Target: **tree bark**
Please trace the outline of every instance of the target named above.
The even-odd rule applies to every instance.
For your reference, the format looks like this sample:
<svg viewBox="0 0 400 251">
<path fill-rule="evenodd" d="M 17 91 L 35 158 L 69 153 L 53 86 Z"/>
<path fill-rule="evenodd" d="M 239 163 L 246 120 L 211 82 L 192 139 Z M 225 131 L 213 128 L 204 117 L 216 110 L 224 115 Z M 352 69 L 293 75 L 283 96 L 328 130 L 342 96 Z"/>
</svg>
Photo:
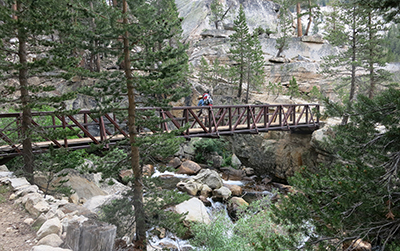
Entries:
<svg viewBox="0 0 400 251">
<path fill-rule="evenodd" d="M 368 92 L 368 96 L 371 100 L 373 98 L 376 86 L 375 88 L 375 84 L 374 69 L 373 56 L 374 58 L 373 45 L 372 47 L 370 43 L 369 46 L 370 46 L 369 51 L 369 67 L 370 83 L 370 87 Z M 371 44 L 373 37 L 373 33 L 371 25 L 372 25 L 372 20 L 371 11 L 368 15 L 368 24 L 369 40 Z"/>
<path fill-rule="evenodd" d="M 297 32 L 298 30 L 297 34 L 299 38 L 300 37 L 303 36 L 302 29 L 301 16 L 300 18 L 301 10 L 301 5 L 299 1 L 296 6 L 297 16 Z"/>
<path fill-rule="evenodd" d="M 308 1 L 309 7 L 309 20 L 307 25 L 306 30 L 304 34 L 306 36 L 308 35 L 311 24 L 313 19 L 312 18 L 312 11 L 311 4 L 311 0 Z"/>
<path fill-rule="evenodd" d="M 27 50 L 26 46 L 27 42 L 27 35 L 23 28 L 19 28 L 18 31 L 19 50 L 18 52 L 19 60 L 21 67 L 19 70 L 20 94 L 22 109 L 22 119 L 21 128 L 23 151 L 24 167 L 24 171 L 29 181 L 32 183 L 34 182 L 33 172 L 34 168 L 34 158 L 33 154 L 31 134 L 30 130 L 32 118 L 30 103 L 28 78 L 27 57 Z M 20 3 L 17 3 L 17 9 L 20 9 Z"/>
<path fill-rule="evenodd" d="M 347 110 L 346 112 L 349 112 L 355 96 L 356 84 L 356 64 L 355 66 L 356 58 L 356 49 L 357 51 L 356 44 L 356 28 L 357 30 L 356 23 L 356 7 L 353 7 L 353 11 L 352 30 L 352 58 L 351 63 L 352 61 L 351 72 L 351 83 L 348 103 Z M 346 113 L 343 117 L 341 124 L 344 125 L 348 124 L 349 115 L 350 114 Z"/>
<path fill-rule="evenodd" d="M 128 100 L 129 104 L 128 111 L 129 132 L 131 152 L 131 167 L 133 171 L 134 178 L 133 193 L 133 204 L 135 212 L 136 232 L 136 242 L 135 247 L 141 250 L 146 250 L 146 234 L 145 215 L 143 203 L 143 192 L 142 171 L 139 162 L 139 150 L 136 144 L 136 137 L 137 133 L 135 124 L 136 108 L 133 80 L 131 69 L 130 60 L 129 37 L 128 31 L 126 31 L 123 38 L 124 48 L 124 55 L 125 75 L 127 80 Z M 128 20 L 126 16 L 127 10 L 127 1 L 123 0 L 123 12 L 124 16 L 123 21 L 124 25 L 128 25 Z"/>
</svg>

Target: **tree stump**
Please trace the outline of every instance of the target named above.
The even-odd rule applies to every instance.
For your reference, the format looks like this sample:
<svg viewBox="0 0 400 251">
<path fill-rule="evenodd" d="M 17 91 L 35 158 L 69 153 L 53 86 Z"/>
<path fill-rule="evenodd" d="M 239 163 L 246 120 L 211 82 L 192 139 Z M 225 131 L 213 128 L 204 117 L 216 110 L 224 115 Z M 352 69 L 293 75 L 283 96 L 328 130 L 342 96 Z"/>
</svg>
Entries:
<svg viewBox="0 0 400 251">
<path fill-rule="evenodd" d="M 72 249 L 74 251 L 85 251 L 89 250 L 104 251 L 113 251 L 114 243 L 116 235 L 116 226 L 104 223 L 90 219 L 82 223 L 76 222 L 67 223 L 66 232 L 66 236 L 65 241 L 63 245 L 66 248 Z"/>
</svg>

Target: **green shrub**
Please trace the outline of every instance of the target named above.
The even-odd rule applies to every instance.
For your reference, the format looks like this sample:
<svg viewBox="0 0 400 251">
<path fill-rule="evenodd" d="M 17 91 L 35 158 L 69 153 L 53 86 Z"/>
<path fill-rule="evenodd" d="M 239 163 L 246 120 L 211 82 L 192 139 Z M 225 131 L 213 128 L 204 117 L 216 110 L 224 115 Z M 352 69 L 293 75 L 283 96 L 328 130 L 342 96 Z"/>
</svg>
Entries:
<svg viewBox="0 0 400 251">
<path fill-rule="evenodd" d="M 212 139 L 202 138 L 194 143 L 195 153 L 195 161 L 200 163 L 204 163 L 206 161 L 205 156 L 208 154 L 215 152 L 219 155 L 223 157 L 224 161 L 222 165 L 224 166 L 231 165 L 231 161 L 232 153 L 228 148 L 229 143 L 221 138 L 217 139 Z"/>
<path fill-rule="evenodd" d="M 272 221 L 271 213 L 269 210 L 269 198 L 265 198 L 254 202 L 247 207 L 241 208 L 238 213 L 239 219 L 233 224 L 224 211 L 219 212 L 211 224 L 195 224 L 191 227 L 194 237 L 191 242 L 194 246 L 198 247 L 202 250 L 224 251 L 233 250 L 241 250 L 245 251 L 250 250 L 286 250 L 283 246 L 275 241 L 277 239 L 288 239 L 288 234 L 284 227 L 276 225 Z"/>
</svg>

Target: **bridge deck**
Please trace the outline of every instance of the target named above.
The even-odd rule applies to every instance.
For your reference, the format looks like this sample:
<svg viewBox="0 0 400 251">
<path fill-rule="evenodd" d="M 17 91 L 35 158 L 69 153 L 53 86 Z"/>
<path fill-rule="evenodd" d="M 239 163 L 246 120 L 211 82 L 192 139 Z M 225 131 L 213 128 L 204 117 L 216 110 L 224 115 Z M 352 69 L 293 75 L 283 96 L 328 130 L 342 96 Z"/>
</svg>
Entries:
<svg viewBox="0 0 400 251">
<path fill-rule="evenodd" d="M 158 127 L 161 131 L 168 132 L 179 129 L 186 128 L 180 136 L 188 138 L 195 137 L 216 137 L 238 133 L 251 133 L 266 132 L 270 130 L 304 130 L 311 132 L 319 127 L 319 121 L 316 115 L 319 111 L 319 105 L 315 104 L 285 105 L 267 105 L 216 106 L 198 107 L 175 107 L 168 110 L 160 108 L 137 108 L 138 119 L 147 120 L 155 116 L 159 118 Z M 74 149 L 88 148 L 92 144 L 103 144 L 108 145 L 129 137 L 126 124 L 126 120 L 117 118 L 116 114 L 109 113 L 100 116 L 88 111 L 82 111 L 73 115 L 60 115 L 50 112 L 33 112 L 32 128 L 35 133 L 33 148 L 35 152 L 41 152 L 47 150 L 50 145 L 60 148 L 62 147 Z M 14 156 L 22 154 L 22 146 L 19 142 L 21 119 L 22 113 L 0 114 L 0 157 Z M 56 134 L 50 136 L 51 133 L 62 129 L 76 132 L 75 138 L 62 137 Z M 138 130 L 139 135 L 153 134 L 151 130 L 143 127 Z"/>
</svg>

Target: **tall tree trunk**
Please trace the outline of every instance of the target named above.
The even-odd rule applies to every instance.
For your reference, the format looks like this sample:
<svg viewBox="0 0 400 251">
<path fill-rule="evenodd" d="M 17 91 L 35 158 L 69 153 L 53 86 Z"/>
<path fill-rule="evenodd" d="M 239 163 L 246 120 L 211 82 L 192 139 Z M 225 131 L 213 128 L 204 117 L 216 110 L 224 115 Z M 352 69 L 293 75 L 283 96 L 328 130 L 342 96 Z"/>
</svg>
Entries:
<svg viewBox="0 0 400 251">
<path fill-rule="evenodd" d="M 357 51 L 356 45 L 357 47 L 356 43 L 357 37 L 356 39 L 357 34 L 356 29 L 357 29 L 356 24 L 356 7 L 353 7 L 353 11 L 352 32 L 352 58 L 351 63 L 352 61 L 351 72 L 351 85 L 350 89 L 348 105 L 346 113 L 343 117 L 341 124 L 344 125 L 348 123 L 349 116 L 348 112 L 349 112 L 355 96 L 356 84 L 356 63 L 355 65 L 356 59 L 356 49 Z"/>
<path fill-rule="evenodd" d="M 369 42 L 369 65 L 370 85 L 368 93 L 368 96 L 370 99 L 373 98 L 375 90 L 375 86 L 374 67 L 373 58 L 374 56 L 373 47 L 371 44 L 373 37 L 372 23 L 372 19 L 371 12 L 369 12 L 368 17 L 368 24 L 369 40 L 370 44 Z"/>
<path fill-rule="evenodd" d="M 242 87 L 244 76 L 243 77 L 244 73 L 243 57 L 243 53 L 242 51 L 241 62 L 240 69 L 239 84 L 238 96 L 237 97 L 241 98 L 242 92 Z"/>
<path fill-rule="evenodd" d="M 133 171 L 134 178 L 133 193 L 133 204 L 135 212 L 136 232 L 136 242 L 135 247 L 141 250 L 146 250 L 146 234 L 145 215 L 143 203 L 143 192 L 142 171 L 139 162 L 139 150 L 136 144 L 136 137 L 137 133 L 135 123 L 136 109 L 136 105 L 134 93 L 133 79 L 131 70 L 130 59 L 129 36 L 128 30 L 126 31 L 123 38 L 124 48 L 124 55 L 125 75 L 127 80 L 128 98 L 129 105 L 128 112 L 129 133 L 131 149 L 131 167 Z M 127 1 L 123 0 L 123 14 L 127 14 Z M 124 25 L 128 25 L 128 20 L 126 16 L 124 16 L 123 21 Z"/>
<path fill-rule="evenodd" d="M 299 37 L 303 36 L 302 29 L 301 16 L 300 18 L 301 10 L 301 5 L 299 1 L 296 6 L 297 16 L 297 33 L 298 37 Z"/>
<path fill-rule="evenodd" d="M 312 13 L 311 0 L 308 1 L 309 7 L 309 19 L 306 30 L 304 35 L 307 36 L 309 34 L 309 30 L 313 19 L 312 18 Z"/>
<path fill-rule="evenodd" d="M 33 171 L 34 169 L 34 159 L 32 145 L 31 132 L 30 130 L 32 118 L 30 103 L 28 78 L 27 57 L 26 38 L 27 40 L 26 34 L 23 28 L 18 29 L 19 50 L 18 53 L 21 66 L 19 70 L 20 93 L 22 108 L 22 116 L 21 131 L 23 139 L 22 143 L 23 147 L 24 171 L 30 182 L 33 183 L 34 181 Z M 20 9 L 19 3 L 17 3 L 17 9 Z"/>
</svg>

